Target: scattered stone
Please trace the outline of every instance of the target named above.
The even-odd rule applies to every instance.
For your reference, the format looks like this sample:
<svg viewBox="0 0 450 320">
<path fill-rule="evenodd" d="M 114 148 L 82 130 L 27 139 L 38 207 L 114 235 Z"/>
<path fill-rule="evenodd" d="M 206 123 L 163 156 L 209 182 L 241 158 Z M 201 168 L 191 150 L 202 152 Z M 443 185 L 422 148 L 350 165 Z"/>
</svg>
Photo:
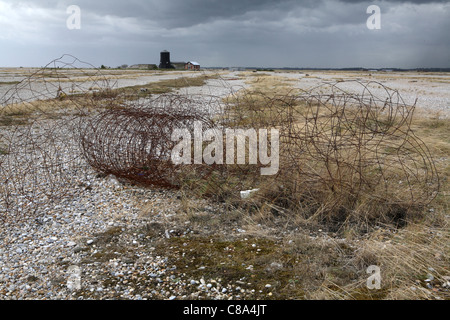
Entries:
<svg viewBox="0 0 450 320">
<path fill-rule="evenodd" d="M 240 191 L 240 195 L 242 199 L 246 199 L 251 197 L 252 194 L 259 191 L 259 189 L 254 189 L 250 190 Z"/>
<path fill-rule="evenodd" d="M 56 241 L 57 241 L 57 237 L 53 237 L 55 236 L 51 237 L 47 240 L 48 243 L 52 243 Z"/>
</svg>

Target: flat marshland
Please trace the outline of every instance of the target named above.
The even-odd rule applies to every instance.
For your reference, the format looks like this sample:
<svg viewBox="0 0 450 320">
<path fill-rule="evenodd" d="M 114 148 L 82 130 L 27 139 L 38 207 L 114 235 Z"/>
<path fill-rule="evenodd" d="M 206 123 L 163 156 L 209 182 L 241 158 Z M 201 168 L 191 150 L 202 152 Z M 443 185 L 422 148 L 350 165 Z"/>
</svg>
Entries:
<svg viewBox="0 0 450 320">
<path fill-rule="evenodd" d="M 0 97 L 17 84 L 16 95 L 22 98 L 0 108 L 0 176 L 2 180 L 0 208 L 4 221 L 0 235 L 0 299 L 385 299 L 448 299 L 450 295 L 450 234 L 449 230 L 450 152 L 450 75 L 443 73 L 394 72 L 274 71 L 167 72 L 132 70 L 71 70 L 57 73 L 53 70 L 21 87 L 20 82 L 35 71 L 26 69 L 0 69 Z M 180 176 L 175 188 L 143 186 L 97 170 L 84 160 L 76 139 L 80 122 L 72 119 L 89 119 L 92 101 L 108 110 L 117 105 L 125 109 L 133 93 L 136 101 L 161 95 L 195 97 L 224 106 L 215 117 L 226 118 L 229 126 L 262 128 L 267 126 L 280 129 L 280 170 L 276 176 L 261 176 L 250 166 L 225 165 L 212 168 L 207 179 L 200 178 L 192 171 Z M 403 100 L 396 100 L 391 113 L 366 112 L 354 105 L 343 106 L 364 91 L 381 98 L 386 90 L 398 92 Z M 77 266 L 82 272 L 78 289 L 67 287 L 70 266 Z M 380 267 L 380 288 L 369 289 L 369 266 Z M 20 137 L 35 136 L 35 144 L 23 143 L 24 153 Z M 246 199 L 240 198 L 240 191 L 259 189 Z M 44 91 L 54 99 L 31 99 Z M 57 96 L 59 87 L 72 99 Z M 34 171 L 29 170 L 36 158 L 41 162 Z M 106 78 L 111 84 L 107 90 L 101 90 Z M 344 92 L 348 101 L 335 98 Z M 50 201 L 50 195 L 59 192 L 59 196 Z M 43 145 L 51 147 L 46 151 L 40 150 Z M 354 100 L 366 106 L 366 100 Z M 7 211 L 15 205 L 18 211 Z"/>
</svg>

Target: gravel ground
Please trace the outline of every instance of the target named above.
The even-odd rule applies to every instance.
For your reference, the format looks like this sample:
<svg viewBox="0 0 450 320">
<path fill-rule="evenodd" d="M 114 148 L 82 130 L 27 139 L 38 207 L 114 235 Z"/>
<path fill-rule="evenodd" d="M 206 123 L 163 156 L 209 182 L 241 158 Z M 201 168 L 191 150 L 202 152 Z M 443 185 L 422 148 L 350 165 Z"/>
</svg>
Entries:
<svg viewBox="0 0 450 320">
<path fill-rule="evenodd" d="M 204 278 L 191 279 L 175 274 L 176 267 L 168 264 L 168 258 L 154 253 L 153 242 L 173 236 L 185 236 L 194 232 L 188 225 L 178 227 L 171 219 L 180 205 L 180 194 L 175 191 L 146 189 L 121 183 L 112 176 L 105 177 L 96 173 L 84 164 L 77 164 L 80 175 L 72 178 L 72 183 L 61 195 L 61 200 L 39 206 L 32 217 L 20 222 L 6 223 L 1 226 L 0 245 L 0 299 L 158 299 L 195 298 L 203 294 L 210 298 L 228 299 L 234 295 L 224 295 L 229 291 L 218 282 L 206 283 Z M 74 266 L 80 270 L 80 287 L 73 289 L 73 274 Z M 41 190 L 49 188 L 50 182 L 43 177 L 39 182 Z M 142 205 L 148 207 L 150 203 L 152 210 L 143 215 Z"/>
<path fill-rule="evenodd" d="M 146 189 L 121 183 L 111 176 L 103 177 L 84 165 L 72 179 L 73 183 L 59 202 L 52 203 L 39 207 L 34 218 L 20 223 L 4 224 L 0 227 L 0 299 L 196 299 L 200 298 L 219 299 L 235 299 L 252 297 L 252 289 L 242 289 L 238 283 L 227 283 L 219 279 L 210 279 L 205 275 L 194 278 L 178 273 L 176 268 L 164 254 L 158 253 L 157 246 L 158 240 L 184 236 L 197 232 L 190 224 L 176 225 L 176 213 L 181 206 L 180 194 L 175 191 Z M 450 95 L 447 84 L 431 89 L 418 82 L 410 83 L 406 79 L 394 82 L 404 98 L 403 87 L 409 99 L 415 99 L 415 92 L 425 91 L 419 106 L 448 114 Z M 203 87 L 181 89 L 183 93 L 190 95 L 207 94 L 221 96 L 245 86 L 244 80 L 236 78 L 238 73 L 228 73 L 220 79 L 211 80 Z M 282 76 L 299 78 L 298 87 L 311 88 L 324 79 L 333 78 L 321 74 L 316 78 L 306 77 L 302 74 L 286 73 Z M 155 208 L 144 215 L 143 206 Z M 222 209 L 218 206 L 209 210 L 218 213 Z M 234 226 L 237 235 L 246 233 Z M 387 79 L 385 85 L 393 85 Z M 144 83 L 147 79 L 139 79 Z"/>
<path fill-rule="evenodd" d="M 61 194 L 60 200 L 37 207 L 32 218 L 16 223 L 7 222 L 0 227 L 0 299 L 174 299 L 207 297 L 219 299 L 238 298 L 242 291 L 227 284 L 221 284 L 219 280 L 203 278 L 191 279 L 176 274 L 176 267 L 168 264 L 168 258 L 154 253 L 153 240 L 170 238 L 176 230 L 178 236 L 195 232 L 187 226 L 180 227 L 172 224 L 171 220 L 180 204 L 180 195 L 175 191 L 146 189 L 121 183 L 112 176 L 105 177 L 97 174 L 81 160 L 75 161 L 76 169 L 69 168 L 71 183 Z M 202 95 L 208 92 L 217 96 L 229 94 L 232 85 L 244 85 L 236 79 L 234 84 L 225 86 L 222 79 L 209 81 L 206 86 L 182 91 L 188 95 Z M 67 145 L 72 139 L 61 139 L 66 145 L 56 146 L 62 158 L 74 158 L 74 148 Z M 150 203 L 164 203 L 148 215 L 143 215 L 142 206 Z M 51 187 L 48 179 L 38 177 L 39 183 L 38 189 L 42 192 Z M 36 189 L 36 185 L 25 183 L 25 189 Z M 21 155 L 18 160 L 29 161 L 26 155 Z M 60 136 L 70 134 L 61 128 Z"/>
</svg>

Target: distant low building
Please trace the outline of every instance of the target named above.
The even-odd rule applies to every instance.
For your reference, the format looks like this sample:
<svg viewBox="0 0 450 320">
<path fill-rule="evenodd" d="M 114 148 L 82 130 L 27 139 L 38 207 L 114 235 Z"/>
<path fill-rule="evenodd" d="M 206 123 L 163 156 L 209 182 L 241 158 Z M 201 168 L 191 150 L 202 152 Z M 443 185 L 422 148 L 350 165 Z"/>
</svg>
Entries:
<svg viewBox="0 0 450 320">
<path fill-rule="evenodd" d="M 148 70 L 152 70 L 157 69 L 157 65 L 155 64 L 136 64 L 128 67 L 128 69 L 133 69 Z"/>
<path fill-rule="evenodd" d="M 174 62 L 170 60 L 170 52 L 166 50 L 160 52 L 160 65 L 152 64 L 136 64 L 126 67 L 122 66 L 118 68 L 145 70 L 165 69 L 188 70 L 200 70 L 200 65 L 198 62 L 192 61 L 187 62 L 181 61 Z"/>
<path fill-rule="evenodd" d="M 200 64 L 198 62 L 192 61 L 190 61 L 185 64 L 185 69 L 188 70 L 200 70 Z"/>
<path fill-rule="evenodd" d="M 171 62 L 172 66 L 176 69 L 178 70 L 182 70 L 185 69 L 186 63 L 187 62 Z"/>
</svg>

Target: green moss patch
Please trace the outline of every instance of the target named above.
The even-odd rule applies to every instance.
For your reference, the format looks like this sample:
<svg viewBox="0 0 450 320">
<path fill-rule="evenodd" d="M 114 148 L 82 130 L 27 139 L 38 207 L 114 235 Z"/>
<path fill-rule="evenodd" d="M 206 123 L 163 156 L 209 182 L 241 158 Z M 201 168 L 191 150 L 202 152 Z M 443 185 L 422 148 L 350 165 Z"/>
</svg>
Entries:
<svg viewBox="0 0 450 320">
<path fill-rule="evenodd" d="M 301 285 L 301 271 L 298 267 L 298 262 L 278 243 L 268 239 L 260 238 L 240 238 L 232 240 L 224 240 L 216 238 L 193 237 L 170 238 L 157 245 L 157 250 L 166 255 L 172 263 L 176 265 L 179 273 L 186 274 L 187 278 L 200 279 L 211 279 L 232 285 L 234 289 L 241 298 L 250 299 L 301 299 L 305 297 Z"/>
</svg>

